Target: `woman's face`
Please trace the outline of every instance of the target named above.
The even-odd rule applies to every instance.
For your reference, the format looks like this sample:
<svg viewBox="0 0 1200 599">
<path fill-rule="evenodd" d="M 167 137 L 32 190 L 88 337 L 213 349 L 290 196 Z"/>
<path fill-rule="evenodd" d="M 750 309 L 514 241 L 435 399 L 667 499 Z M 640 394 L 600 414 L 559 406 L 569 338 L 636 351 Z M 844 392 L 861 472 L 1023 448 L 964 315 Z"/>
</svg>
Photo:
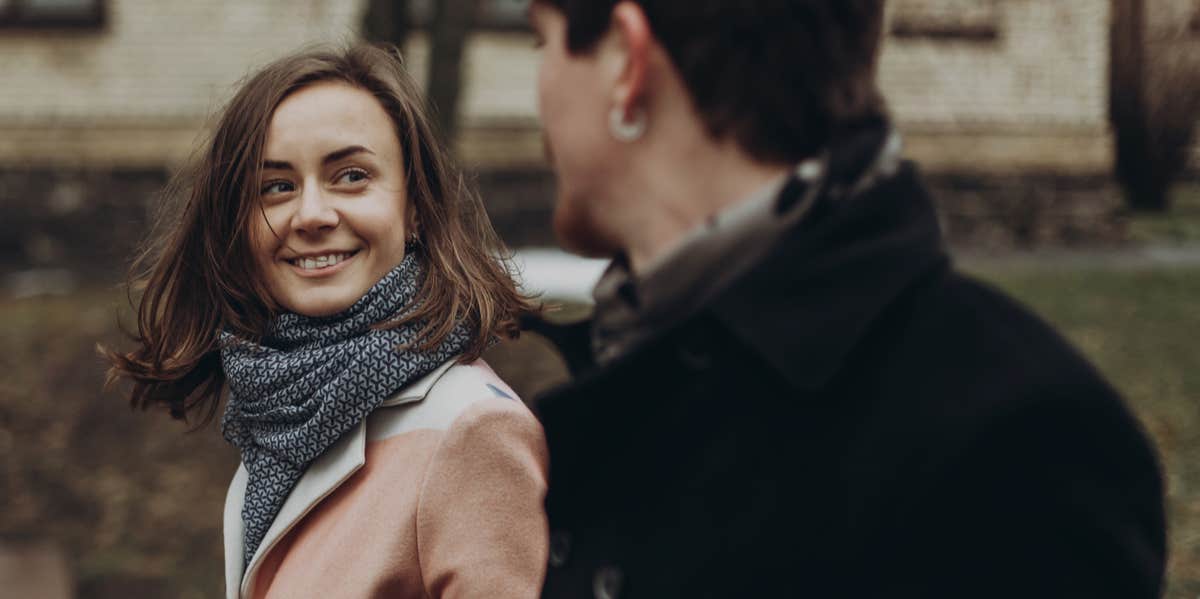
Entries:
<svg viewBox="0 0 1200 599">
<path fill-rule="evenodd" d="M 308 316 L 327 316 L 346 310 L 403 259 L 411 209 L 408 201 L 401 149 L 392 120 L 372 94 L 341 82 L 322 82 L 301 89 L 288 96 L 274 111 L 267 133 L 260 191 L 262 216 L 254 218 L 252 236 L 255 260 L 273 299 L 286 310 Z"/>
</svg>

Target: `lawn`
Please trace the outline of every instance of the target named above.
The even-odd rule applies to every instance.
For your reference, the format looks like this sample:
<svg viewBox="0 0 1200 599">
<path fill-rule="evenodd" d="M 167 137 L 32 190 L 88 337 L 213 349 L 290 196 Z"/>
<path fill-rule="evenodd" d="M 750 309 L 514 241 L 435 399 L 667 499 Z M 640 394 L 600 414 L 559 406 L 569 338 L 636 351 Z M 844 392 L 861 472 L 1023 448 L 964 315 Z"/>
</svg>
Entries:
<svg viewBox="0 0 1200 599">
<path fill-rule="evenodd" d="M 1172 205 L 1169 212 L 1161 214 L 1138 214 L 1131 217 L 1129 234 L 1133 242 L 1147 242 L 1159 244 L 1193 244 L 1200 243 L 1200 181 L 1191 181 L 1177 185 L 1171 195 Z"/>
<path fill-rule="evenodd" d="M 226 481 L 237 459 L 212 426 L 191 433 L 164 415 L 132 412 L 117 395 L 100 392 L 103 366 L 93 350 L 97 340 L 115 340 L 119 295 L 108 290 L 60 298 L 0 301 L 0 339 L 8 350 L 0 355 L 0 539 L 51 539 L 66 551 L 74 569 L 81 597 L 217 597 L 222 579 L 219 521 Z M 1169 598 L 1195 598 L 1200 592 L 1200 355 L 1195 346 L 1200 327 L 1200 270 L 1110 271 L 996 269 L 976 274 L 1010 291 L 1062 329 L 1122 390 L 1160 448 L 1167 474 L 1172 530 Z M 531 356 L 545 352 L 534 339 L 492 351 L 498 370 L 511 372 L 522 389 L 538 388 L 558 371 Z"/>
</svg>

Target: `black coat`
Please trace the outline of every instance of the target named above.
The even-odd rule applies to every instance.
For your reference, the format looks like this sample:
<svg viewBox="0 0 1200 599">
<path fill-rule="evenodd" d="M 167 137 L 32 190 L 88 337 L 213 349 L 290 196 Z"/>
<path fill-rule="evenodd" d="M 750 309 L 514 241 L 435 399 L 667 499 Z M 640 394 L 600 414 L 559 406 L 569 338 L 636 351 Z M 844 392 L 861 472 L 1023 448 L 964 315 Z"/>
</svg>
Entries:
<svg viewBox="0 0 1200 599">
<path fill-rule="evenodd" d="M 543 597 L 736 597 L 1153 598 L 1160 594 L 1165 552 L 1162 484 L 1154 451 L 1114 390 L 1052 330 L 1005 296 L 953 271 L 942 247 L 935 214 L 913 167 L 905 165 L 899 174 L 860 197 L 841 201 L 822 198 L 802 224 L 762 263 L 682 323 L 609 365 L 585 370 L 574 382 L 537 400 L 537 411 L 547 434 L 551 466 L 547 506 L 552 534 L 551 561 Z M 580 363 L 586 338 L 562 338 L 567 356 Z"/>
</svg>

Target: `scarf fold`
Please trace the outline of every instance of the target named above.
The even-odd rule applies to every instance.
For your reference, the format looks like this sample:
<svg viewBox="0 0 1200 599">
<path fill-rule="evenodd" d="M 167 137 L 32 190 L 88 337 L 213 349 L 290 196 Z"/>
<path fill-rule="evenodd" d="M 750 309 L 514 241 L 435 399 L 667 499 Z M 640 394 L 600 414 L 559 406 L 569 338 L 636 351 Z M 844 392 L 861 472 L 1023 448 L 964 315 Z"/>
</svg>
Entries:
<svg viewBox="0 0 1200 599">
<path fill-rule="evenodd" d="M 348 310 L 329 317 L 308 317 L 286 312 L 275 319 L 260 344 L 222 331 L 220 352 L 231 395 L 221 421 L 224 438 L 239 449 L 249 477 L 241 515 L 244 526 L 244 566 L 248 564 L 284 503 L 310 463 L 364 419 L 388 397 L 463 352 L 471 341 L 471 331 L 461 322 L 441 344 L 428 352 L 405 346 L 414 342 L 423 323 L 413 322 L 382 330 L 374 326 L 396 319 L 413 308 L 425 274 L 415 253 L 410 253 Z"/>
</svg>

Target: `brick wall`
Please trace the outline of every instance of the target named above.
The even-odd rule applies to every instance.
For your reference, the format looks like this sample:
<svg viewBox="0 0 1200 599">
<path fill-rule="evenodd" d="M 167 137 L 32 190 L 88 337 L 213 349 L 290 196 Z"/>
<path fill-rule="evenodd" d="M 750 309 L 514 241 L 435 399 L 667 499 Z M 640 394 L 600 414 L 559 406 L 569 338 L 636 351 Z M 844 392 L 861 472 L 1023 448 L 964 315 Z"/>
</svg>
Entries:
<svg viewBox="0 0 1200 599">
<path fill-rule="evenodd" d="M 109 0 L 109 23 L 101 30 L 54 33 L 0 30 L 0 127 L 50 121 L 62 125 L 190 121 L 207 114 L 247 70 L 297 46 L 314 40 L 350 37 L 360 18 L 359 2 L 321 0 Z"/>
<path fill-rule="evenodd" d="M 891 7 L 891 30 L 881 59 L 880 80 L 898 122 L 909 137 L 911 153 L 935 170 L 1040 171 L 1090 174 L 1104 171 L 1111 166 L 1112 146 L 1107 123 L 1108 79 L 1109 2 L 1099 0 L 893 0 Z"/>
<path fill-rule="evenodd" d="M 353 39 L 364 9 L 364 0 L 109 0 L 110 23 L 100 31 L 51 34 L 0 30 L 0 165 L 15 163 L 91 165 L 147 168 L 179 160 L 189 152 L 203 123 L 248 71 L 278 55 L 314 41 Z M 908 136 L 910 152 L 934 170 L 1040 170 L 1093 173 L 1106 170 L 1111 163 L 1111 141 L 1107 125 L 1109 1 L 1094 0 L 890 0 L 893 35 L 885 45 L 879 77 L 896 118 Z M 521 33 L 476 34 L 467 51 L 464 128 L 460 149 L 467 162 L 490 168 L 542 165 L 534 92 L 536 57 L 529 38 Z M 415 36 L 405 52 L 415 73 L 423 73 L 426 53 L 422 36 Z M 1153 0 L 1183 6 L 1196 0 Z"/>
<path fill-rule="evenodd" d="M 249 70 L 307 43 L 353 39 L 365 0 L 109 0 L 109 21 L 103 30 L 49 34 L 0 30 L 0 210 L 9 234 L 0 245 L 0 270 L 73 264 L 95 259 L 116 264 L 139 235 L 147 205 L 171 166 L 190 153 L 204 124 Z M 1107 3 L 1103 0 L 891 0 L 894 35 L 885 45 L 880 77 L 898 122 L 906 134 L 909 154 L 943 177 L 933 177 L 952 239 L 1012 238 L 1011 243 L 1034 243 L 1075 233 L 1046 232 L 1045 223 L 1062 223 L 1064 231 L 1082 221 L 1074 212 L 1035 218 L 1041 206 L 1078 206 L 1107 215 L 1117 196 L 1103 189 L 1112 157 L 1107 124 Z M 467 50 L 464 125 L 458 148 L 465 161 L 481 170 L 479 181 L 498 227 L 513 244 L 550 244 L 547 223 L 554 181 L 545 168 L 536 116 L 536 54 L 528 34 L 495 31 L 475 34 Z M 423 38 L 416 34 L 404 54 L 421 81 L 427 54 Z M 103 237 L 80 236 L 81 223 L 99 222 L 104 214 Z M 992 178 L 953 178 L 982 169 Z M 1084 173 L 1078 185 L 1056 176 Z M 969 190 L 962 181 L 990 181 Z M 1032 192 L 1053 191 L 1049 200 Z"/>
<path fill-rule="evenodd" d="M 361 17 L 359 3 L 328 0 L 108 0 L 108 21 L 101 29 L 60 31 L 2 29 L 0 33 L 0 164 L 15 164 L 150 168 L 177 161 L 187 155 L 206 118 L 228 96 L 235 82 L 251 69 L 309 41 L 350 39 Z"/>
<path fill-rule="evenodd" d="M 1046 128 L 1097 131 L 1107 126 L 1109 3 L 1099 0 L 894 0 L 893 27 L 901 26 L 901 16 L 913 21 L 914 14 L 932 21 L 945 12 L 972 14 L 964 9 L 975 6 L 976 21 L 964 23 L 962 35 L 955 35 L 951 26 L 922 35 L 889 38 L 882 57 L 880 80 L 899 121 L 911 128 L 961 129 L 965 128 L 1039 130 Z M 990 23 L 995 36 L 971 35 Z"/>
</svg>

